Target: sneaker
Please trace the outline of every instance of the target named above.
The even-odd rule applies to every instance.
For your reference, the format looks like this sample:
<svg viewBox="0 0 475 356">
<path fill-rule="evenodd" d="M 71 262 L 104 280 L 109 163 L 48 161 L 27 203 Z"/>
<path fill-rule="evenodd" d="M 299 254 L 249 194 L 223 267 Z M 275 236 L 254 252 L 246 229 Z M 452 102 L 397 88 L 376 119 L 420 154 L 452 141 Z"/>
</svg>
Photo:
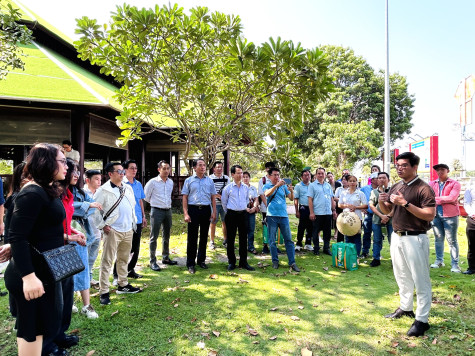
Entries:
<svg viewBox="0 0 475 356">
<path fill-rule="evenodd" d="M 90 284 L 91 286 L 95 286 L 99 285 L 99 281 L 95 280 L 91 278 L 90 280 Z"/>
<path fill-rule="evenodd" d="M 210 243 L 210 248 L 211 250 L 215 250 L 216 248 L 216 244 L 213 242 Z"/>
<path fill-rule="evenodd" d="M 100 295 L 100 304 L 103 305 L 109 305 L 111 304 L 110 297 L 109 293 L 105 293 Z"/>
<path fill-rule="evenodd" d="M 459 266 L 458 265 L 454 265 L 453 267 L 452 265 L 451 272 L 456 273 L 460 273 L 462 272 Z"/>
<path fill-rule="evenodd" d="M 304 249 L 308 251 L 313 251 L 314 249 L 312 245 L 305 245 Z"/>
<path fill-rule="evenodd" d="M 73 304 L 72 309 L 72 313 L 78 313 L 78 311 L 79 311 L 77 307 Z"/>
<path fill-rule="evenodd" d="M 278 269 L 279 267 L 279 262 L 273 262 L 273 267 L 274 269 Z"/>
<path fill-rule="evenodd" d="M 119 294 L 133 294 L 138 293 L 142 291 L 140 288 L 134 287 L 130 284 L 127 284 L 127 285 L 123 287 L 119 286 L 116 293 Z"/>
<path fill-rule="evenodd" d="M 444 262 L 435 261 L 434 263 L 429 266 L 432 268 L 440 268 L 445 266 Z"/>
<path fill-rule="evenodd" d="M 301 246 L 297 245 L 295 247 L 295 251 L 299 251 L 303 248 Z"/>
<path fill-rule="evenodd" d="M 118 286 L 118 279 L 116 278 L 114 278 L 112 284 L 112 286 Z"/>
<path fill-rule="evenodd" d="M 81 313 L 86 315 L 88 319 L 94 319 L 98 318 L 98 314 L 97 313 L 92 306 L 93 305 L 89 305 L 91 304 L 85 306 L 81 309 Z"/>
</svg>

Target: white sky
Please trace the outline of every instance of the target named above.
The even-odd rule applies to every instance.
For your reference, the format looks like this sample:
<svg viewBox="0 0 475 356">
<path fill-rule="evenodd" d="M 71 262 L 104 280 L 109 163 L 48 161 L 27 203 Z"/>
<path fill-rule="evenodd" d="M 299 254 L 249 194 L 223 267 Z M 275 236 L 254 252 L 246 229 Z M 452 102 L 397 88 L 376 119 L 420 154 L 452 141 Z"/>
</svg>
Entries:
<svg viewBox="0 0 475 356">
<path fill-rule="evenodd" d="M 390 72 L 397 72 L 407 77 L 410 93 L 416 95 L 415 112 L 413 118 L 414 128 L 409 136 L 417 140 L 435 133 L 439 134 L 439 162 L 451 164 L 454 158 L 462 159 L 462 144 L 460 140 L 460 129 L 455 127 L 458 122 L 458 110 L 454 95 L 460 81 L 474 72 L 475 47 L 473 37 L 473 15 L 475 11 L 475 0 L 389 0 L 390 54 Z M 196 6 L 207 6 L 212 10 L 240 16 L 244 27 L 244 37 L 258 44 L 272 36 L 301 42 L 304 47 L 311 48 L 324 44 L 340 45 L 354 49 L 355 53 L 362 56 L 377 70 L 385 67 L 385 0 L 295 0 L 291 1 L 277 0 L 242 0 L 238 1 L 218 0 L 182 0 L 177 3 L 186 9 Z M 123 4 L 125 0 L 83 0 L 79 1 L 51 0 L 20 0 L 25 5 L 69 36 L 74 39 L 75 19 L 83 16 L 98 19 L 100 23 L 107 22 L 116 6 Z M 149 8 L 157 4 L 169 4 L 168 1 L 133 0 L 127 2 L 136 6 Z M 467 142 L 467 169 L 475 169 L 475 160 L 469 159 L 475 151 L 475 142 Z M 410 139 L 405 136 L 399 144 L 405 150 Z"/>
</svg>

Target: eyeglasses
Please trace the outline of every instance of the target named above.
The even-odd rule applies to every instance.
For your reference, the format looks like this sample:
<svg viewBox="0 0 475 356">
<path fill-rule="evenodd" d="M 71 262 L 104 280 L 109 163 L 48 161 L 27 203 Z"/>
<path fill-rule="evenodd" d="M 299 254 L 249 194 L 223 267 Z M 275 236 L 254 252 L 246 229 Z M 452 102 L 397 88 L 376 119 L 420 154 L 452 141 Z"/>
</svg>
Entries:
<svg viewBox="0 0 475 356">
<path fill-rule="evenodd" d="M 280 173 L 274 173 L 270 176 L 276 176 L 276 177 L 280 176 Z"/>
<path fill-rule="evenodd" d="M 138 170 L 138 168 L 136 167 L 129 167 L 128 169 L 134 170 Z"/>
<path fill-rule="evenodd" d="M 67 166 L 67 160 L 66 159 L 62 159 L 60 160 L 56 160 L 56 161 L 61 163 L 63 166 Z"/>
<path fill-rule="evenodd" d="M 405 164 L 398 165 L 398 164 L 395 165 L 396 169 L 405 169 L 409 167 L 409 164 L 405 163 Z"/>
<path fill-rule="evenodd" d="M 125 175 L 126 171 L 125 169 L 120 170 L 120 169 L 112 171 L 115 172 L 116 172 L 120 175 Z"/>
</svg>

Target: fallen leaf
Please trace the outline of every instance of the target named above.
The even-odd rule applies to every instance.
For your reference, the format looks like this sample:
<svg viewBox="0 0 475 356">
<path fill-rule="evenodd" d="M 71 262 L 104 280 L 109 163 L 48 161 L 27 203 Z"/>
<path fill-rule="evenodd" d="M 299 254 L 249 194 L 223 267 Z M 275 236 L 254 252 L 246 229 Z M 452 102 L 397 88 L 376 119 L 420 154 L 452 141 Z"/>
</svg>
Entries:
<svg viewBox="0 0 475 356">
<path fill-rule="evenodd" d="M 433 346 L 434 345 L 438 344 L 437 343 L 437 338 L 433 338 L 435 339 L 432 341 Z"/>
<path fill-rule="evenodd" d="M 272 341 L 277 339 L 277 336 L 273 336 L 269 338 L 269 340 L 273 340 Z"/>
<path fill-rule="evenodd" d="M 414 348 L 418 346 L 414 343 L 409 343 L 407 346 L 411 348 Z"/>
<path fill-rule="evenodd" d="M 289 330 L 286 328 L 284 328 L 284 331 L 287 333 L 289 333 Z"/>
<path fill-rule="evenodd" d="M 317 304 L 313 304 L 312 307 L 318 307 L 318 305 Z"/>
<path fill-rule="evenodd" d="M 171 320 L 174 318 L 172 316 L 168 316 L 167 315 L 166 320 Z"/>
<path fill-rule="evenodd" d="M 217 356 L 218 354 L 219 353 L 215 350 L 209 350 L 208 355 L 209 356 Z"/>
<path fill-rule="evenodd" d="M 174 308 L 176 308 L 180 305 L 178 303 L 174 305 Z"/>
<path fill-rule="evenodd" d="M 291 316 L 291 318 L 290 316 L 291 320 L 295 321 L 299 321 L 301 319 L 299 317 L 295 316 Z"/>
<path fill-rule="evenodd" d="M 201 332 L 201 335 L 204 337 L 208 337 L 209 339 L 209 333 L 203 332 Z"/>
<path fill-rule="evenodd" d="M 323 270 L 328 271 L 330 269 L 327 267 L 323 267 Z"/>
<path fill-rule="evenodd" d="M 457 337 L 454 335 L 450 335 L 449 337 L 450 339 L 454 339 Z"/>
<path fill-rule="evenodd" d="M 205 343 L 201 341 L 197 343 L 198 348 L 203 349 L 205 348 Z"/>
<path fill-rule="evenodd" d="M 391 345 L 391 347 L 396 348 L 399 344 L 399 342 L 393 342 Z"/>
<path fill-rule="evenodd" d="M 117 310 L 115 311 L 112 313 L 111 312 L 111 317 L 112 317 L 119 313 L 119 311 Z"/>
<path fill-rule="evenodd" d="M 274 307 L 269 310 L 271 311 L 276 311 L 279 309 L 275 307 Z"/>
<path fill-rule="evenodd" d="M 253 341 L 252 344 L 259 344 L 259 341 L 255 340 L 257 341 Z"/>
<path fill-rule="evenodd" d="M 397 355 L 397 351 L 395 350 L 388 350 L 390 351 L 386 351 L 391 354 Z"/>
<path fill-rule="evenodd" d="M 219 337 L 220 336 L 220 332 L 216 331 L 211 332 L 217 337 Z"/>
<path fill-rule="evenodd" d="M 295 286 L 295 291 L 296 291 L 300 290 L 296 287 Z"/>
<path fill-rule="evenodd" d="M 214 274 L 212 274 L 208 277 L 211 279 L 217 279 L 218 277 L 218 275 Z"/>
<path fill-rule="evenodd" d="M 192 323 L 196 321 L 197 319 L 195 316 L 191 321 Z"/>
<path fill-rule="evenodd" d="M 347 273 L 347 271 L 346 270 L 342 270 L 339 272 L 343 273 Z"/>
<path fill-rule="evenodd" d="M 251 328 L 248 326 L 248 330 L 249 334 L 253 336 L 257 336 L 259 333 L 255 330 Z"/>
<path fill-rule="evenodd" d="M 313 355 L 312 351 L 311 351 L 307 348 L 305 347 L 301 349 L 301 356 L 311 356 Z"/>
<path fill-rule="evenodd" d="M 449 288 L 454 289 L 456 289 L 456 285 L 450 285 Z"/>
<path fill-rule="evenodd" d="M 173 300 L 170 304 L 174 304 L 180 301 L 180 298 L 177 298 Z"/>
<path fill-rule="evenodd" d="M 461 300 L 461 296 L 457 294 L 456 294 L 453 296 L 454 300 L 459 301 Z"/>
<path fill-rule="evenodd" d="M 85 355 L 88 356 L 92 356 L 95 352 L 95 350 L 91 350 Z"/>
<path fill-rule="evenodd" d="M 303 308 L 304 310 L 304 306 L 298 306 L 298 309 L 302 310 Z"/>
<path fill-rule="evenodd" d="M 155 303 L 155 305 L 159 306 L 163 306 L 162 305 L 161 303 Z"/>
<path fill-rule="evenodd" d="M 239 278 L 239 283 L 250 283 L 248 281 L 241 278 Z"/>
<path fill-rule="evenodd" d="M 290 306 L 288 309 L 289 311 L 293 311 L 293 310 Z"/>
</svg>

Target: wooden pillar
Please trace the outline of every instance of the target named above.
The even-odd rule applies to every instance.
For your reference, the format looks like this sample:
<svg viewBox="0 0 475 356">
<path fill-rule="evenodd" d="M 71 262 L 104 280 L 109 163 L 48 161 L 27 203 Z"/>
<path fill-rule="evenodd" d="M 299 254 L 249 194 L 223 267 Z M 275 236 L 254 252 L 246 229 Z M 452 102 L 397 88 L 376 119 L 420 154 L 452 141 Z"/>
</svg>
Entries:
<svg viewBox="0 0 475 356">
<path fill-rule="evenodd" d="M 230 167 L 229 164 L 229 151 L 227 150 L 223 152 L 224 159 L 223 166 L 223 172 L 224 174 L 229 176 L 230 175 L 229 172 Z"/>
</svg>

